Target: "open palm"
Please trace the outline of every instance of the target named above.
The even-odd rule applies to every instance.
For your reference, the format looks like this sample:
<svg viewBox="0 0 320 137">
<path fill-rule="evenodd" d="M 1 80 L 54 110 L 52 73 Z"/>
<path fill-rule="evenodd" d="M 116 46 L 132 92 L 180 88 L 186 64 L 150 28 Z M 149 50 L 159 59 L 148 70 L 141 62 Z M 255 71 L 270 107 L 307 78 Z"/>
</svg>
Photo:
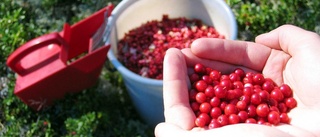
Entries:
<svg viewBox="0 0 320 137">
<path fill-rule="evenodd" d="M 210 135 L 217 136 L 221 135 L 226 136 L 230 135 L 245 136 L 320 136 L 320 118 L 316 118 L 320 113 L 320 90 L 320 84 L 317 83 L 320 81 L 320 48 L 320 38 L 317 34 L 289 25 L 284 25 L 268 33 L 261 35 L 256 38 L 256 43 L 250 42 L 215 39 L 200 39 L 194 42 L 190 49 L 185 49 L 181 50 L 173 49 L 168 49 L 164 62 L 164 96 L 165 114 L 166 122 L 160 124 L 156 127 L 155 134 L 158 136 L 208 136 Z M 251 71 L 262 72 L 266 77 L 271 78 L 278 84 L 285 83 L 291 86 L 294 92 L 294 96 L 298 101 L 298 106 L 290 111 L 289 115 L 292 119 L 290 125 L 284 124 L 274 127 L 252 124 L 236 124 L 210 130 L 206 130 L 199 128 L 194 128 L 194 121 L 195 117 L 189 105 L 188 94 L 188 77 L 187 66 L 192 66 L 197 63 L 201 63 L 207 66 L 221 71 L 224 73 L 228 73 L 239 67 L 243 68 L 246 71 Z"/>
</svg>

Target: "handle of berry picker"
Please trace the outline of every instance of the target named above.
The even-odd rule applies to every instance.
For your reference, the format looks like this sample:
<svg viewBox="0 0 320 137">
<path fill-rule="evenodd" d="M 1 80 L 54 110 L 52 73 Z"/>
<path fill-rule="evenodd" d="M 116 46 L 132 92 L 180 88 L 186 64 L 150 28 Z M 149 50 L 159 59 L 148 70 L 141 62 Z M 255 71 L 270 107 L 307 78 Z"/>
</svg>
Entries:
<svg viewBox="0 0 320 137">
<path fill-rule="evenodd" d="M 7 65 L 14 71 L 20 75 L 24 75 L 25 73 L 26 68 L 24 68 L 21 64 L 21 60 L 28 55 L 37 50 L 38 50 L 43 47 L 48 46 L 51 44 L 56 44 L 60 46 L 61 48 L 60 54 L 60 58 L 62 62 L 66 63 L 67 59 L 67 53 L 68 45 L 66 41 L 56 32 L 52 32 L 54 33 L 47 34 L 34 39 L 26 43 L 13 52 L 8 58 L 7 61 Z M 38 58 L 42 58 L 44 57 L 40 57 Z M 37 63 L 40 64 L 42 63 Z"/>
</svg>

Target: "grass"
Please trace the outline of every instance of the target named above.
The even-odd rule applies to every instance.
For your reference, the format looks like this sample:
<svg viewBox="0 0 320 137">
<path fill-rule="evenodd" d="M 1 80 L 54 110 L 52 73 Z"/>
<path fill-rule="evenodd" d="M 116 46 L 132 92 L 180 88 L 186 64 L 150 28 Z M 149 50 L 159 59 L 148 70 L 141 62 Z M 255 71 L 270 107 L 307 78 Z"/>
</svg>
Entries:
<svg viewBox="0 0 320 137">
<path fill-rule="evenodd" d="M 153 136 L 153 127 L 147 126 L 145 122 L 140 118 L 132 104 L 124 86 L 121 77 L 117 71 L 107 62 L 98 82 L 94 87 L 84 90 L 78 94 L 68 95 L 63 99 L 57 101 L 54 105 L 39 112 L 34 111 L 24 104 L 12 93 L 15 85 L 15 74 L 5 64 L 7 58 L 17 47 L 31 39 L 52 31 L 61 31 L 64 22 L 74 23 L 86 17 L 101 8 L 109 2 L 117 4 L 120 0 L 71 0 L 67 1 L 61 0 L 3 0 L 0 4 L 0 102 L 0 136 L 108 136 Z M 314 32 L 320 33 L 320 13 L 316 11 L 320 8 L 320 2 L 316 0 L 225 0 L 232 9 L 237 19 L 239 30 L 238 39 L 251 41 L 259 34 L 270 31 L 283 24 L 293 24 Z"/>
</svg>

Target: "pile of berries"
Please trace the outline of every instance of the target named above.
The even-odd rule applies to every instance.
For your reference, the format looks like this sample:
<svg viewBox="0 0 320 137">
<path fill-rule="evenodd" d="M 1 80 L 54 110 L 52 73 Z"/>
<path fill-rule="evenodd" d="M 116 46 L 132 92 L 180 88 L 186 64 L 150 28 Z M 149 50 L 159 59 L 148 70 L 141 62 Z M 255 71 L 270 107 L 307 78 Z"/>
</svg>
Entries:
<svg viewBox="0 0 320 137">
<path fill-rule="evenodd" d="M 285 84 L 278 86 L 270 79 L 265 77 L 260 73 L 245 72 L 241 68 L 235 69 L 231 74 L 223 74 L 216 70 L 206 67 L 201 64 L 196 64 L 194 67 L 194 73 L 189 76 L 192 86 L 189 92 L 190 105 L 196 116 L 195 125 L 198 127 L 203 127 L 207 126 L 209 129 L 221 127 L 227 125 L 241 123 L 251 123 L 269 125 L 277 125 L 280 123 L 290 123 L 290 119 L 287 114 L 289 111 L 297 106 L 297 102 L 293 97 L 293 92 L 289 86 Z"/>
<path fill-rule="evenodd" d="M 161 21 L 153 20 L 141 25 L 140 27 L 130 30 L 118 43 L 118 58 L 120 62 L 124 64 L 128 69 L 144 77 L 156 79 L 162 79 L 163 61 L 166 50 L 170 48 L 176 48 L 180 49 L 190 47 L 190 45 L 195 39 L 204 37 L 213 38 L 224 38 L 224 36 L 219 34 L 214 27 L 207 26 L 201 22 L 203 21 L 196 19 L 188 19 L 183 17 L 170 19 L 167 14 L 163 16 Z"/>
</svg>

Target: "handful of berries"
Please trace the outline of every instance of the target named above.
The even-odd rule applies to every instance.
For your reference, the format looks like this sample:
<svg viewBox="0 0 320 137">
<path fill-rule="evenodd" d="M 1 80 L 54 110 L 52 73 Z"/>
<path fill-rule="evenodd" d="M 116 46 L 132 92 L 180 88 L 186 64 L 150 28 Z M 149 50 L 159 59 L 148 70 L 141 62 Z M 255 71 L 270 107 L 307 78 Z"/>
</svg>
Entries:
<svg viewBox="0 0 320 137">
<path fill-rule="evenodd" d="M 241 68 L 235 69 L 231 74 L 222 74 L 218 71 L 207 67 L 201 64 L 196 64 L 194 67 L 194 73 L 189 76 L 192 86 L 189 92 L 190 105 L 196 116 L 195 125 L 198 127 L 203 127 L 208 126 L 209 129 L 216 128 L 231 124 L 244 123 L 249 123 L 269 125 L 277 125 L 280 123 L 290 123 L 290 119 L 287 114 L 289 111 L 297 106 L 297 102 L 293 97 L 293 92 L 287 84 L 283 84 L 278 86 L 269 78 L 265 78 L 262 74 L 249 72 L 245 73 Z"/>
</svg>

